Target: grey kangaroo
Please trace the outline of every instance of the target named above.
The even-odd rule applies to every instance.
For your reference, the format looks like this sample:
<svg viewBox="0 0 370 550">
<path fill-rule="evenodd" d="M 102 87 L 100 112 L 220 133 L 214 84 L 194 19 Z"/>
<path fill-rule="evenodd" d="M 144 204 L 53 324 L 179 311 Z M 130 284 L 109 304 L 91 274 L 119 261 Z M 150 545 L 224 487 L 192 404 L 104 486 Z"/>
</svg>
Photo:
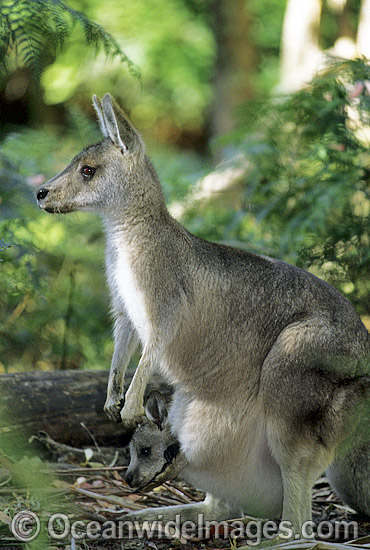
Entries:
<svg viewBox="0 0 370 550">
<path fill-rule="evenodd" d="M 149 490 L 169 480 L 179 478 L 192 482 L 194 475 L 192 464 L 187 461 L 173 432 L 171 422 L 176 419 L 177 409 L 177 400 L 180 399 L 181 390 L 177 389 L 169 413 L 167 411 L 166 401 L 159 392 L 153 391 L 149 394 L 145 407 L 146 419 L 141 422 L 135 431 L 130 443 L 130 463 L 126 473 L 126 480 L 129 485 L 141 489 Z M 340 497 L 354 509 L 366 515 L 370 513 L 370 435 L 357 438 L 357 445 L 352 440 L 352 448 L 334 461 L 332 465 L 327 469 L 326 473 L 332 486 Z M 208 495 L 204 502 L 184 505 L 181 510 L 179 506 L 173 507 L 155 508 L 131 514 L 131 518 L 153 520 L 161 513 L 164 517 L 169 518 L 177 513 L 188 518 L 192 517 L 195 522 L 198 514 L 203 513 L 207 519 L 213 519 L 217 514 L 220 519 L 231 515 L 238 516 L 238 509 L 231 506 Z M 239 514 L 243 515 L 244 510 L 240 509 Z"/>
<path fill-rule="evenodd" d="M 105 410 L 112 419 L 121 419 L 126 426 L 135 428 L 144 416 L 143 394 L 152 369 L 157 368 L 176 390 L 170 416 L 171 429 L 190 468 L 188 480 L 211 495 L 197 508 L 215 516 L 239 514 L 241 509 L 255 516 L 271 518 L 281 515 L 299 533 L 303 521 L 311 520 L 311 488 L 315 480 L 331 463 L 339 462 L 333 484 L 343 482 L 344 491 L 352 493 L 351 463 L 347 452 L 355 436 L 360 437 L 358 420 L 370 394 L 369 374 L 370 336 L 350 303 L 333 288 L 311 274 L 278 260 L 211 243 L 194 236 L 170 216 L 166 207 L 157 175 L 145 152 L 145 146 L 138 132 L 110 95 L 106 94 L 101 101 L 94 95 L 93 102 L 104 138 L 78 154 L 66 169 L 43 185 L 37 193 L 38 205 L 49 213 L 65 213 L 81 210 L 94 210 L 102 215 L 107 236 L 106 267 L 115 318 L 114 337 L 115 344 L 107 392 Z M 122 407 L 124 373 L 130 357 L 140 342 L 142 354 Z M 369 483 L 358 506 L 361 511 L 370 512 Z M 193 517 L 194 508 L 187 508 L 184 514 Z"/>
</svg>

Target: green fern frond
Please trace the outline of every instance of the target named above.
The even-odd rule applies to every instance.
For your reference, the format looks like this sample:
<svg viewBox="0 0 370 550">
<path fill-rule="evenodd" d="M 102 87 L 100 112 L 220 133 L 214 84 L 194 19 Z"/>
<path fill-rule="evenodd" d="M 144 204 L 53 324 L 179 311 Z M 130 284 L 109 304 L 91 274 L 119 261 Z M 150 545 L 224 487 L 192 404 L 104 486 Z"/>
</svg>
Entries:
<svg viewBox="0 0 370 550">
<path fill-rule="evenodd" d="M 83 31 L 86 42 L 93 45 L 98 49 L 102 47 L 105 53 L 119 58 L 128 68 L 131 75 L 140 78 L 138 69 L 122 50 L 114 38 L 100 25 L 90 20 L 81 12 L 74 10 L 61 0 L 0 0 L 0 77 L 6 72 L 6 60 L 9 55 L 15 54 L 17 65 L 30 68 L 38 82 L 45 65 L 45 60 L 49 58 L 50 53 L 54 55 L 62 48 L 76 24 L 80 25 Z"/>
</svg>

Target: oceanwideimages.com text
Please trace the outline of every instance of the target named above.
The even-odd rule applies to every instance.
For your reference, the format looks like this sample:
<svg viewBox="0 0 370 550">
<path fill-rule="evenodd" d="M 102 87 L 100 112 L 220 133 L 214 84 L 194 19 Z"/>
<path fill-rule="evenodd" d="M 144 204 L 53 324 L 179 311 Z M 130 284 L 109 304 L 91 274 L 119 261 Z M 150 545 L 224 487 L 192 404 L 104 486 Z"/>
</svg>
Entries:
<svg viewBox="0 0 370 550">
<path fill-rule="evenodd" d="M 306 538 L 314 538 L 320 540 L 349 540 L 358 538 L 358 524 L 354 521 L 339 521 L 335 522 L 323 521 L 317 524 L 309 521 L 303 524 L 300 533 L 295 533 L 290 522 L 286 521 L 281 522 L 256 520 L 212 521 L 205 520 L 203 514 L 199 514 L 197 522 L 189 521 L 182 522 L 180 514 L 176 515 L 174 520 L 163 522 L 163 517 L 160 513 L 155 521 L 108 520 L 103 522 L 71 519 L 64 513 L 56 513 L 51 515 L 46 523 L 42 523 L 38 515 L 31 511 L 25 510 L 15 515 L 10 526 L 11 531 L 16 538 L 23 542 L 29 542 L 36 539 L 44 528 L 47 532 L 48 536 L 54 540 L 76 539 L 76 541 L 87 540 L 147 539 L 156 538 L 178 539 L 187 541 L 196 538 L 208 538 L 229 540 L 242 539 L 250 546 L 258 545 L 263 539 L 272 540 L 279 534 L 280 539 L 286 540 Z"/>
</svg>

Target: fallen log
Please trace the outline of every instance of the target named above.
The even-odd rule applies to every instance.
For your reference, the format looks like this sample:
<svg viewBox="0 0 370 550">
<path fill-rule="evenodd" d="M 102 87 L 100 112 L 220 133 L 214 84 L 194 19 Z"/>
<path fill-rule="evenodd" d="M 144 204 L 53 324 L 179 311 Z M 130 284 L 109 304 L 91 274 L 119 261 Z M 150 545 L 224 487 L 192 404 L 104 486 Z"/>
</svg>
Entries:
<svg viewBox="0 0 370 550">
<path fill-rule="evenodd" d="M 57 470 L 64 470 L 76 469 L 75 463 L 82 464 L 88 461 L 90 462 L 102 464 L 108 467 L 122 466 L 123 465 L 128 466 L 130 459 L 129 446 L 121 447 L 106 447 L 98 446 L 96 442 L 90 444 L 88 448 L 77 448 L 55 441 L 46 433 L 40 431 L 38 436 L 32 436 L 31 440 L 39 441 L 46 450 L 51 459 L 54 461 L 54 465 Z"/>
<path fill-rule="evenodd" d="M 9 442 L 13 446 L 26 446 L 31 435 L 36 435 L 41 431 L 45 432 L 54 440 L 76 447 L 91 446 L 95 440 L 98 445 L 124 447 L 128 442 L 131 436 L 120 423 L 111 422 L 103 412 L 108 376 L 108 371 L 72 371 L 25 372 L 0 375 L 0 445 L 4 448 Z M 158 389 L 168 397 L 171 391 L 158 376 L 153 378 L 147 390 Z M 126 381 L 128 386 L 132 376 L 128 374 Z"/>
</svg>

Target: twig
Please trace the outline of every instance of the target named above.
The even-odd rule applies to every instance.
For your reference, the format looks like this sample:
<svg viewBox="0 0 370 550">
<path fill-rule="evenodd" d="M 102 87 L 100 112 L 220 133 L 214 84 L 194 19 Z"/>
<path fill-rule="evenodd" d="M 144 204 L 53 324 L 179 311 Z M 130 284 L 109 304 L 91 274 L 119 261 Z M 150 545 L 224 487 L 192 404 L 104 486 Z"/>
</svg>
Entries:
<svg viewBox="0 0 370 550">
<path fill-rule="evenodd" d="M 232 158 L 224 161 L 219 164 L 214 171 L 199 180 L 192 191 L 189 194 L 184 201 L 179 202 L 175 202 L 170 205 L 170 210 L 174 218 L 181 219 L 184 215 L 194 204 L 199 203 L 204 204 L 215 198 L 219 198 L 223 199 L 228 192 L 232 189 L 244 182 L 248 175 L 254 167 L 253 163 L 242 155 L 237 155 Z"/>
<path fill-rule="evenodd" d="M 102 500 L 107 502 L 111 504 L 115 504 L 123 508 L 129 508 L 135 510 L 141 510 L 143 507 L 127 499 L 124 499 L 117 497 L 96 493 L 85 489 L 75 487 L 71 487 L 71 490 L 84 495 L 95 499 L 96 500 Z"/>
<path fill-rule="evenodd" d="M 100 449 L 97 443 L 96 439 L 92 433 L 89 429 L 84 423 L 85 422 L 80 422 L 80 424 L 85 430 L 91 438 L 93 442 L 95 447 L 100 454 Z"/>
<path fill-rule="evenodd" d="M 166 482 L 165 484 L 164 482 L 164 487 L 178 497 L 178 501 L 179 500 L 184 503 L 189 503 L 193 502 L 193 500 L 179 489 L 173 486 Z"/>
<path fill-rule="evenodd" d="M 127 469 L 127 466 L 103 466 L 99 467 L 90 467 L 72 468 L 67 470 L 63 470 L 53 469 L 52 472 L 45 470 L 45 473 L 60 474 L 82 473 L 86 473 L 102 471 L 121 471 Z"/>
</svg>

